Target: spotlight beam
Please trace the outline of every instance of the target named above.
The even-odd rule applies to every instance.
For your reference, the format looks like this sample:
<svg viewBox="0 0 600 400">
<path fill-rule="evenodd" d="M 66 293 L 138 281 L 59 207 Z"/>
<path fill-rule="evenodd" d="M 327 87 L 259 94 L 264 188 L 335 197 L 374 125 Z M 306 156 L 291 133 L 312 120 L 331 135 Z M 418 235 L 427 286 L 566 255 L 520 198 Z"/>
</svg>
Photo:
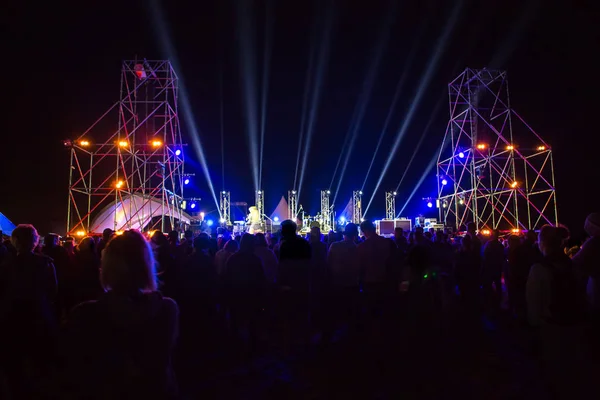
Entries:
<svg viewBox="0 0 600 400">
<path fill-rule="evenodd" d="M 312 37 L 309 55 L 309 62 L 307 68 L 304 90 L 301 114 L 299 137 L 294 180 L 294 188 L 298 187 L 297 184 L 301 156 L 303 148 L 303 141 L 308 110 L 308 104 L 310 91 L 312 84 L 313 72 L 316 49 L 316 34 L 313 28 L 313 37 Z"/>
<path fill-rule="evenodd" d="M 172 44 L 165 20 L 164 21 L 162 10 L 157 0 L 152 0 L 150 7 L 151 11 L 151 16 L 157 29 L 155 33 L 162 51 L 171 62 L 175 70 L 180 72 L 178 79 L 181 104 L 182 104 L 184 120 L 190 131 L 190 136 L 193 147 L 200 161 L 203 174 L 205 178 L 217 209 L 219 205 L 210 174 L 206 158 L 200 138 L 199 131 L 194 120 L 192 108 L 190 104 L 186 88 L 177 59 L 177 55 L 174 47 Z"/>
<path fill-rule="evenodd" d="M 262 89 L 261 94 L 261 112 L 260 135 L 259 171 L 258 172 L 258 188 L 262 187 L 262 171 L 263 163 L 264 143 L 266 124 L 267 104 L 269 85 L 270 65 L 272 50 L 272 27 L 273 23 L 271 13 L 271 2 L 267 1 L 265 8 L 266 9 L 265 24 L 264 50 L 263 59 Z"/>
<path fill-rule="evenodd" d="M 320 96 L 326 70 L 326 66 L 329 58 L 331 39 L 331 34 L 333 23 L 333 2 L 330 0 L 325 17 L 324 26 L 322 26 L 322 32 L 317 60 L 316 77 L 313 83 L 313 87 L 311 99 L 311 106 L 306 133 L 303 158 L 298 188 L 298 198 L 300 198 L 300 194 L 302 187 L 309 152 L 318 108 L 320 101 Z"/>
<path fill-rule="evenodd" d="M 392 116 L 394 112 L 405 82 L 411 67 L 414 61 L 414 58 L 420 42 L 420 38 L 426 25 L 423 22 L 410 51 L 401 76 L 396 86 L 395 92 L 383 125 L 374 153 L 363 182 L 361 190 L 364 190 L 378 152 L 384 136 L 388 129 Z"/>
<path fill-rule="evenodd" d="M 430 117 L 426 125 L 421 134 L 421 136 L 413 153 L 408 163 L 398 184 L 395 191 L 398 192 L 406 175 L 410 168 L 414 159 L 418 153 L 421 146 L 428 134 L 430 130 L 431 125 L 436 118 L 440 110 L 442 103 L 445 98 L 442 94 L 438 100 Z"/>
<path fill-rule="evenodd" d="M 409 196 L 402 207 L 396 218 L 400 217 L 409 203 L 420 188 L 426 178 L 431 172 L 437 162 L 437 154 L 434 155 L 425 169 L 422 175 Z"/>
<path fill-rule="evenodd" d="M 333 204 L 335 204 L 340 187 L 344 178 L 348 163 L 354 147 L 355 142 L 362 124 L 367 105 L 369 103 L 374 85 L 379 69 L 383 53 L 387 45 L 395 17 L 396 11 L 396 2 L 391 2 L 386 14 L 385 20 L 377 37 L 376 44 L 373 51 L 370 64 L 363 82 L 361 93 L 353 114 L 353 118 L 347 134 L 351 137 L 347 149 L 335 192 L 333 198 Z M 342 156 L 344 147 L 340 153 L 340 157 Z M 335 176 L 335 171 L 332 179 L 332 183 Z"/>
<path fill-rule="evenodd" d="M 237 20 L 237 24 L 238 48 L 240 60 L 239 65 L 240 78 L 242 82 L 242 89 L 244 114 L 246 125 L 246 135 L 249 149 L 253 180 L 255 190 L 259 189 L 259 154 L 258 126 L 257 93 L 255 39 L 255 19 L 249 2 L 242 1 L 236 2 Z"/>
<path fill-rule="evenodd" d="M 221 158 L 222 188 L 220 189 L 225 190 L 225 150 L 224 127 L 224 111 L 223 88 L 223 74 L 221 68 L 219 71 L 219 91 L 220 97 L 219 95 L 220 101 L 220 120 Z"/>
<path fill-rule="evenodd" d="M 388 170 L 392 160 L 396 153 L 405 135 L 407 130 L 411 123 L 415 112 L 419 105 L 433 74 L 436 69 L 440 59 L 446 48 L 446 43 L 454 28 L 458 19 L 461 10 L 465 0 L 459 0 L 454 6 L 452 13 L 439 37 L 431 58 L 425 71 L 421 78 L 417 91 L 411 105 L 397 134 L 391 150 L 382 170 L 367 206 L 365 214 L 371 204 L 375 194 L 378 190 Z"/>
</svg>

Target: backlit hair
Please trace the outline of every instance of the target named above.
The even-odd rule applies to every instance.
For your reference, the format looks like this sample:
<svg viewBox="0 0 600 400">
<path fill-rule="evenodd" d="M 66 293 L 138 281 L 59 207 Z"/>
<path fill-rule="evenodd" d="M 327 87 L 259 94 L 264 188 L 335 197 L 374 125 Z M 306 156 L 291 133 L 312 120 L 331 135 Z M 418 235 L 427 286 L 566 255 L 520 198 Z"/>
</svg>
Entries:
<svg viewBox="0 0 600 400">
<path fill-rule="evenodd" d="M 142 291 L 142 292 L 155 291 L 157 288 L 155 273 L 155 261 L 150 246 L 141 233 L 131 230 L 123 233 L 123 235 L 113 238 L 108 244 L 104 250 L 101 265 L 101 281 L 102 285 L 106 290 L 110 290 L 124 294 L 130 294 Z"/>
<path fill-rule="evenodd" d="M 544 249 L 546 253 L 558 253 L 562 251 L 562 246 L 564 241 L 568 236 L 568 230 L 560 227 L 556 227 L 549 225 L 544 225 L 541 229 L 539 235 L 539 240 L 540 246 Z"/>
<path fill-rule="evenodd" d="M 37 231 L 33 225 L 27 224 L 20 224 L 12 231 L 11 238 L 11 242 L 16 249 L 18 253 L 32 252 L 38 244 L 39 240 L 39 236 Z"/>
</svg>

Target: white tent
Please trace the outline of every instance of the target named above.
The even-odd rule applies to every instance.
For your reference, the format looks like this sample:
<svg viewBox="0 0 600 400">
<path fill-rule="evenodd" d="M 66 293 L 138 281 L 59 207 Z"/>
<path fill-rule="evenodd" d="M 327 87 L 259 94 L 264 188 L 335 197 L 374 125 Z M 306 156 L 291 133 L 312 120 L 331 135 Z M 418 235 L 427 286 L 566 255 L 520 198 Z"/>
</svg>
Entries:
<svg viewBox="0 0 600 400">
<path fill-rule="evenodd" d="M 103 209 L 93 220 L 90 227 L 90 232 L 99 233 L 107 228 L 111 229 L 115 229 L 115 216 L 116 218 L 116 230 L 131 229 L 142 230 L 147 227 L 153 218 L 163 215 L 167 217 L 171 214 L 168 205 L 155 198 L 145 198 L 140 195 L 129 195 L 123 197 L 122 201 L 116 205 L 113 203 Z M 190 217 L 186 213 L 182 213 L 181 222 L 190 223 Z M 175 213 L 174 218 L 179 219 L 179 213 Z"/>
<path fill-rule="evenodd" d="M 8 218 L 1 213 L 0 214 L 0 232 L 5 235 L 10 236 L 15 227 L 15 224 L 11 222 Z M 1 240 L 1 236 L 0 234 L 0 238 Z"/>
<path fill-rule="evenodd" d="M 270 217 L 273 221 L 276 217 L 281 221 L 288 219 L 288 204 L 284 197 L 282 196 L 280 201 L 277 206 L 273 212 L 270 216 Z"/>
<path fill-rule="evenodd" d="M 353 213 L 353 204 L 352 199 L 350 199 L 347 205 L 341 213 L 337 215 L 338 220 L 342 217 L 344 217 L 347 222 L 351 222 L 352 221 Z"/>
</svg>

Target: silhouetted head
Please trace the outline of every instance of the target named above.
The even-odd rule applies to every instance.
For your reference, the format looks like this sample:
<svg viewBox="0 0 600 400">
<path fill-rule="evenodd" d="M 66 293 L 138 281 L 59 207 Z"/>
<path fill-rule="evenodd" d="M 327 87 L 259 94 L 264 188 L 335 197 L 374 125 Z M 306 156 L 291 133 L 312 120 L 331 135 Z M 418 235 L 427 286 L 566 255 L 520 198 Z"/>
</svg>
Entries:
<svg viewBox="0 0 600 400">
<path fill-rule="evenodd" d="M 249 233 L 245 233 L 244 235 L 243 233 L 240 243 L 240 252 L 248 253 L 252 253 L 254 251 L 255 243 L 255 237 Z"/>
<path fill-rule="evenodd" d="M 255 236 L 255 245 L 258 247 L 268 247 L 268 244 L 266 239 L 265 234 L 261 233 L 257 233 Z"/>
<path fill-rule="evenodd" d="M 237 252 L 239 249 L 239 245 L 237 241 L 233 239 L 231 239 L 225 244 L 224 249 L 224 250 L 228 252 L 233 253 Z"/>
<path fill-rule="evenodd" d="M 372 221 L 370 220 L 365 220 L 360 224 L 360 228 L 366 238 L 368 238 L 376 234 L 376 228 Z"/>
<path fill-rule="evenodd" d="M 294 221 L 290 220 L 286 220 L 281 223 L 281 234 L 284 239 L 288 239 L 296 236 L 297 226 L 297 225 Z"/>
<path fill-rule="evenodd" d="M 585 221 L 584 228 L 586 232 L 586 233 L 593 237 L 597 237 L 600 236 L 600 213 L 593 213 L 589 215 L 588 215 Z"/>
<path fill-rule="evenodd" d="M 114 234 L 114 232 L 112 229 L 108 228 L 107 228 L 103 230 L 103 232 L 102 237 L 105 242 L 107 242 L 111 239 Z"/>
<path fill-rule="evenodd" d="M 563 243 L 567 238 L 566 231 L 563 229 L 549 225 L 546 225 L 541 228 L 539 235 L 539 247 L 541 252 L 546 256 L 558 254 L 563 252 Z"/>
<path fill-rule="evenodd" d="M 210 248 L 210 241 L 207 237 L 201 236 L 199 236 L 193 240 L 193 246 L 196 251 L 200 251 L 207 250 Z"/>
<path fill-rule="evenodd" d="M 11 238 L 11 242 L 17 251 L 17 253 L 25 253 L 32 252 L 36 247 L 39 241 L 39 236 L 37 231 L 33 225 L 27 224 L 20 224 L 12 231 Z"/>
<path fill-rule="evenodd" d="M 141 233 L 131 230 L 121 235 L 114 238 L 110 241 L 104 250 L 101 265 L 101 283 L 104 288 L 125 295 L 141 292 L 155 291 L 157 287 L 155 273 L 155 261 L 149 245 Z"/>
<path fill-rule="evenodd" d="M 354 238 L 358 237 L 358 228 L 356 224 L 352 223 L 348 223 L 345 227 L 344 232 L 344 236 L 350 238 Z"/>
</svg>

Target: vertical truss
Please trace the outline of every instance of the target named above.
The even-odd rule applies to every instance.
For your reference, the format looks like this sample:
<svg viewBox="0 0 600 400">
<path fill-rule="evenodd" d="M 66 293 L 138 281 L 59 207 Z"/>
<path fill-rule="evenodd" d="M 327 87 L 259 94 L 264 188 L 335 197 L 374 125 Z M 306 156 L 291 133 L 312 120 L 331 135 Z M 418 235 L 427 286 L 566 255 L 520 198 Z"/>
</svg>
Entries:
<svg viewBox="0 0 600 400">
<path fill-rule="evenodd" d="M 265 217 L 264 208 L 264 191 L 260 189 L 256 191 L 256 195 L 255 202 L 256 200 L 256 205 L 259 215 L 261 226 L 264 222 Z"/>
<path fill-rule="evenodd" d="M 395 219 L 396 214 L 395 211 L 395 200 L 397 193 L 392 191 L 390 191 L 385 193 L 386 199 L 386 219 L 391 220 Z"/>
<path fill-rule="evenodd" d="M 360 224 L 362 220 L 362 191 L 353 191 L 352 204 L 352 222 L 355 224 Z"/>
<path fill-rule="evenodd" d="M 535 230 L 546 224 L 558 224 L 552 152 L 549 145 L 510 107 L 507 77 L 505 71 L 483 69 L 479 70 L 467 69 L 449 84 L 450 119 L 440 151 L 437 166 L 438 192 L 437 203 L 441 220 L 447 225 L 452 225 L 459 229 L 469 222 L 474 221 L 479 229 L 488 228 L 504 230 L 526 229 Z"/>
<path fill-rule="evenodd" d="M 89 233 L 108 226 L 114 230 L 131 229 L 175 229 L 177 223 L 182 221 L 181 205 L 183 200 L 184 155 L 177 108 L 178 78 L 169 61 L 163 60 L 129 60 L 122 63 L 120 99 L 82 134 L 77 139 L 64 141 L 70 150 L 69 197 L 67 223 L 67 233 L 82 232 Z"/>
<path fill-rule="evenodd" d="M 331 219 L 332 221 L 332 213 L 330 203 L 330 194 L 331 194 L 330 190 L 321 190 L 321 197 L 320 195 L 321 200 L 320 205 L 321 203 L 321 221 L 322 219 L 321 229 L 323 232 L 327 232 L 331 230 L 332 224 Z"/>
<path fill-rule="evenodd" d="M 228 226 L 232 225 L 231 222 L 231 215 L 230 208 L 231 204 L 230 197 L 230 191 L 222 191 L 220 194 L 220 204 L 219 208 L 220 216 L 220 221 L 223 226 Z"/>
<path fill-rule="evenodd" d="M 289 191 L 288 192 L 288 219 L 295 221 L 297 220 L 298 209 L 298 205 L 297 200 L 298 200 L 297 191 L 295 190 L 291 190 Z"/>
</svg>

